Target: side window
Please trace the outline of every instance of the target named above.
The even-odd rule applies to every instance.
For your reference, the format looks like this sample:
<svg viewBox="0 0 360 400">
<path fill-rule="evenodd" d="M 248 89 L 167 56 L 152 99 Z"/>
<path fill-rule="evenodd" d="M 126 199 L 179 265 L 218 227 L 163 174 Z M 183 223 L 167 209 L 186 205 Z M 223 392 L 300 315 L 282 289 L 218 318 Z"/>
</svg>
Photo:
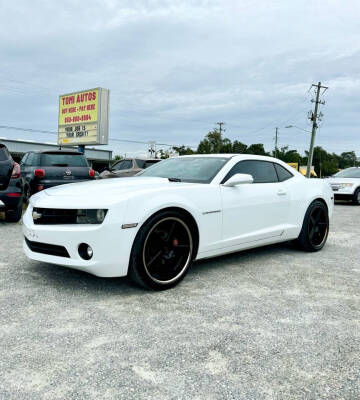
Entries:
<svg viewBox="0 0 360 400">
<path fill-rule="evenodd" d="M 275 168 L 278 176 L 279 181 L 282 182 L 287 180 L 293 177 L 293 174 L 289 171 L 280 165 L 276 163 L 274 163 Z"/>
<path fill-rule="evenodd" d="M 26 153 L 25 154 L 23 157 L 21 161 L 21 165 L 25 165 L 24 166 L 26 165 L 26 161 L 28 157 L 28 155 L 30 154 Z"/>
<path fill-rule="evenodd" d="M 230 177 L 238 173 L 243 174 L 250 174 L 253 178 L 255 183 L 271 183 L 278 182 L 278 179 L 273 163 L 265 161 L 251 160 L 245 160 L 238 163 L 231 169 L 222 182 L 223 183 L 227 181 Z"/>
<path fill-rule="evenodd" d="M 129 169 L 133 167 L 133 165 L 132 160 L 124 160 L 124 164 L 122 168 L 123 169 Z"/>
<path fill-rule="evenodd" d="M 123 170 L 132 168 L 132 161 L 130 160 L 124 160 L 122 161 L 121 161 L 114 166 L 113 169 L 118 170 Z"/>
</svg>

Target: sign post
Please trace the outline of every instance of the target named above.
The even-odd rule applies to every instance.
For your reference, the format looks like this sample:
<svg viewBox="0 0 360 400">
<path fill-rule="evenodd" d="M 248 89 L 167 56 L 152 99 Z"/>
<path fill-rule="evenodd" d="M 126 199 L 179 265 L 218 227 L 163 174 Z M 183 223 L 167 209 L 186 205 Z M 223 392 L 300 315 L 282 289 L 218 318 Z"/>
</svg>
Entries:
<svg viewBox="0 0 360 400">
<path fill-rule="evenodd" d="M 109 112 L 109 90 L 102 88 L 97 88 L 61 95 L 59 97 L 58 139 L 59 146 L 67 146 L 78 145 L 79 151 L 84 152 L 84 145 L 101 145 L 108 144 Z"/>
</svg>

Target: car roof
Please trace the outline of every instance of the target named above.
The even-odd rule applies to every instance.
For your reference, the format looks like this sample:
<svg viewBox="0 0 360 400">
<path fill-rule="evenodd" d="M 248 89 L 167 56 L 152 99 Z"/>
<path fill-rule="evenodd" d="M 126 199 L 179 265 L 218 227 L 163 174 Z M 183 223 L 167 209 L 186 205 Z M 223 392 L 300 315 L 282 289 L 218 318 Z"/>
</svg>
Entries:
<svg viewBox="0 0 360 400">
<path fill-rule="evenodd" d="M 33 151 L 29 151 L 28 153 L 46 154 L 59 154 L 76 155 L 83 155 L 85 154 L 76 151 L 72 151 L 66 150 L 67 151 L 57 150 L 59 151 L 51 150 L 35 150 Z"/>
<path fill-rule="evenodd" d="M 237 157 L 235 158 L 244 159 L 249 159 L 260 160 L 276 162 L 281 162 L 281 160 L 268 156 L 257 155 L 242 153 L 227 153 L 221 154 L 223 153 L 218 153 L 216 154 L 199 154 L 189 155 L 179 156 L 182 157 L 211 157 L 232 158 Z"/>
</svg>

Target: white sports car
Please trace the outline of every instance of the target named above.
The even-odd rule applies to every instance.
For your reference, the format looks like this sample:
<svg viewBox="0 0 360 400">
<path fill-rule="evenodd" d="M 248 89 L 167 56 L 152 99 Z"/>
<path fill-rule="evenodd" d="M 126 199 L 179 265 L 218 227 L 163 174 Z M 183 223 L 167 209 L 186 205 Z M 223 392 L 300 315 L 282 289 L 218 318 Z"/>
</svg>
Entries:
<svg viewBox="0 0 360 400">
<path fill-rule="evenodd" d="M 328 179 L 334 192 L 335 200 L 349 200 L 356 205 L 360 205 L 360 167 L 352 167 L 343 170 L 334 175 Z"/>
<path fill-rule="evenodd" d="M 286 164 L 274 158 L 260 156 L 219 154 L 186 156 L 167 159 L 145 170 L 135 177 L 63 185 L 42 191 L 31 197 L 29 206 L 23 218 L 24 248 L 26 255 L 31 259 L 70 267 L 103 277 L 117 277 L 129 275 L 135 282 L 145 287 L 160 290 L 174 286 L 184 277 L 192 261 L 274 243 L 297 239 L 301 248 L 307 251 L 319 251 L 324 245 L 328 235 L 330 217 L 333 210 L 333 193 L 329 184 L 324 180 L 307 179 Z"/>
</svg>

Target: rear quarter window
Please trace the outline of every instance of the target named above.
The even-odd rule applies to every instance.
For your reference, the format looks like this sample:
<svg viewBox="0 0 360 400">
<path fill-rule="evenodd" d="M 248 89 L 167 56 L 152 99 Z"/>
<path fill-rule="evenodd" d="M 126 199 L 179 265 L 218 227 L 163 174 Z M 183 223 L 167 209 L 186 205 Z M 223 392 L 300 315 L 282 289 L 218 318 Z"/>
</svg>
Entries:
<svg viewBox="0 0 360 400">
<path fill-rule="evenodd" d="M 285 168 L 278 164 L 274 163 L 275 168 L 278 176 L 279 181 L 282 182 L 287 180 L 293 177 L 293 174 Z"/>
</svg>

